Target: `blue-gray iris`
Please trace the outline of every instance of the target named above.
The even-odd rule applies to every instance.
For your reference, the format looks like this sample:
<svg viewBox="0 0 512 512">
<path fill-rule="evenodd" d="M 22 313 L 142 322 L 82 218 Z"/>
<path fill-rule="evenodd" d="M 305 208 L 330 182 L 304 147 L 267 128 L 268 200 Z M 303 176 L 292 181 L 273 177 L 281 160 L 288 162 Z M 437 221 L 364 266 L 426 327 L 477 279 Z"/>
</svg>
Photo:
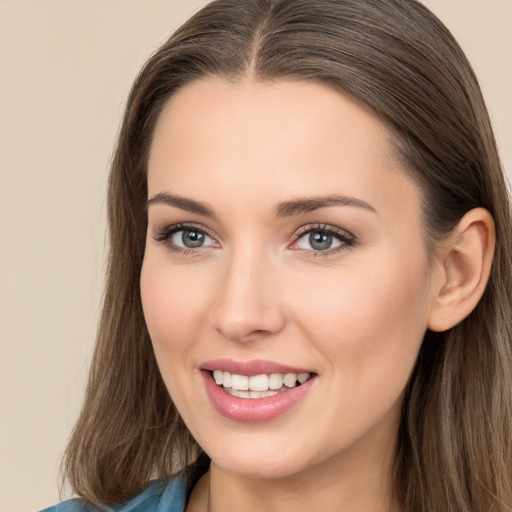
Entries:
<svg viewBox="0 0 512 512">
<path fill-rule="evenodd" d="M 203 233 L 196 231 L 184 230 L 182 234 L 182 241 L 185 246 L 189 248 L 195 248 L 199 247 L 203 245 L 205 239 L 205 235 Z"/>
<path fill-rule="evenodd" d="M 325 250 L 330 248 L 332 244 L 332 238 L 329 234 L 314 232 L 309 235 L 309 240 L 311 247 L 315 250 Z"/>
</svg>

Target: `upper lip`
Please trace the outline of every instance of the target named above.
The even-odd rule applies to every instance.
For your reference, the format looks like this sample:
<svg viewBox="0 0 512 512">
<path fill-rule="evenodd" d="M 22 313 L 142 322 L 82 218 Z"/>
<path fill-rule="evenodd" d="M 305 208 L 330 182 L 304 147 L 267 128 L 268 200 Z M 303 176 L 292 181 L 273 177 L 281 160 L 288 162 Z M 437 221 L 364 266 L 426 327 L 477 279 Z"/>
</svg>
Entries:
<svg viewBox="0 0 512 512">
<path fill-rule="evenodd" d="M 315 373 L 309 369 L 291 366 L 276 362 L 258 359 L 247 361 L 239 361 L 232 359 L 217 359 L 208 361 L 200 365 L 200 369 L 209 371 L 218 370 L 230 373 L 251 376 L 263 374 L 282 373 L 282 374 L 291 373 L 299 374 L 302 373 Z"/>
</svg>

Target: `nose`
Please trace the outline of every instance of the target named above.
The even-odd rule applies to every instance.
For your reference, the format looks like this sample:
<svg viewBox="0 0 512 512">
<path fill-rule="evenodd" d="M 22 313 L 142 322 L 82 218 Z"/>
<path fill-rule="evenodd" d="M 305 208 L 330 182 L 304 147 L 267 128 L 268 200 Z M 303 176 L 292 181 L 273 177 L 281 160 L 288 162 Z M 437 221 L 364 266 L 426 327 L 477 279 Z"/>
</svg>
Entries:
<svg viewBox="0 0 512 512">
<path fill-rule="evenodd" d="M 285 317 L 284 312 L 279 303 L 279 289 L 275 278 L 277 269 L 261 255 L 245 251 L 225 262 L 225 270 L 219 278 L 220 285 L 216 297 L 216 301 L 212 309 L 212 322 L 215 330 L 225 338 L 233 341 L 242 343 L 257 339 L 267 338 L 280 332 L 285 324 Z"/>
</svg>

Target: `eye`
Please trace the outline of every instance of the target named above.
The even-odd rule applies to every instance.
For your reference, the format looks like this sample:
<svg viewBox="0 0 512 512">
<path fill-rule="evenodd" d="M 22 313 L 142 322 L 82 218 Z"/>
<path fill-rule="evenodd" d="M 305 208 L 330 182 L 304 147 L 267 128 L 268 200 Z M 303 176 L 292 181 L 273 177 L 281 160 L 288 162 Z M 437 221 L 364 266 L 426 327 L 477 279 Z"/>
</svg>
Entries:
<svg viewBox="0 0 512 512">
<path fill-rule="evenodd" d="M 218 246 L 217 242 L 212 237 L 207 234 L 205 230 L 195 226 L 178 224 L 169 227 L 153 238 L 158 242 L 164 242 L 168 247 L 170 249 L 176 252 L 185 252 L 212 246 Z"/>
<path fill-rule="evenodd" d="M 205 245 L 210 245 L 213 241 L 208 235 L 202 232 L 197 229 L 188 229 L 184 230 L 176 231 L 170 238 L 170 240 L 174 245 L 189 248 L 197 248 L 201 247 Z"/>
<path fill-rule="evenodd" d="M 297 236 L 296 241 L 292 244 L 291 248 L 309 251 L 316 253 L 328 253 L 337 252 L 355 244 L 355 240 L 354 236 L 345 231 L 333 226 L 322 225 L 320 226 L 305 227 Z"/>
<path fill-rule="evenodd" d="M 324 232 L 314 231 L 304 235 L 298 240 L 297 246 L 298 248 L 319 251 L 323 251 L 340 246 L 342 241 L 336 239 L 331 235 Z"/>
</svg>

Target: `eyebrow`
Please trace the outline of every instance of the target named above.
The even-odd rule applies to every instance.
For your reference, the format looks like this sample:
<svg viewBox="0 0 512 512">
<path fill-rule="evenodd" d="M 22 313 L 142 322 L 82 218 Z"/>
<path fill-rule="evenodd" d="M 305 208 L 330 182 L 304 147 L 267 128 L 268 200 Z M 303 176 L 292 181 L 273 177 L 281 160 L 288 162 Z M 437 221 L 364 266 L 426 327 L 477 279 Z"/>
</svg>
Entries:
<svg viewBox="0 0 512 512">
<path fill-rule="evenodd" d="M 215 216 L 213 209 L 205 203 L 180 196 L 172 195 L 165 192 L 160 192 L 148 200 L 146 204 L 146 209 L 155 204 L 163 204 L 179 208 L 179 209 L 208 217 L 214 218 Z"/>
<path fill-rule="evenodd" d="M 350 196 L 336 195 L 330 195 L 328 196 L 305 198 L 301 198 L 280 203 L 276 208 L 274 214 L 276 218 L 292 216 L 303 213 L 307 213 L 321 208 L 335 206 L 347 206 L 361 208 L 377 213 L 376 209 L 365 201 Z"/>
<path fill-rule="evenodd" d="M 322 208 L 336 206 L 346 206 L 362 208 L 372 212 L 377 213 L 376 209 L 366 202 L 362 200 L 349 196 L 337 195 L 331 195 L 322 197 L 302 198 L 283 202 L 278 204 L 274 211 L 275 218 L 287 217 L 303 213 L 307 213 Z M 146 204 L 146 209 L 155 204 L 163 204 L 178 208 L 182 210 L 212 218 L 216 217 L 214 211 L 208 204 L 180 196 L 172 195 L 165 192 L 160 192 L 148 200 Z"/>
</svg>

